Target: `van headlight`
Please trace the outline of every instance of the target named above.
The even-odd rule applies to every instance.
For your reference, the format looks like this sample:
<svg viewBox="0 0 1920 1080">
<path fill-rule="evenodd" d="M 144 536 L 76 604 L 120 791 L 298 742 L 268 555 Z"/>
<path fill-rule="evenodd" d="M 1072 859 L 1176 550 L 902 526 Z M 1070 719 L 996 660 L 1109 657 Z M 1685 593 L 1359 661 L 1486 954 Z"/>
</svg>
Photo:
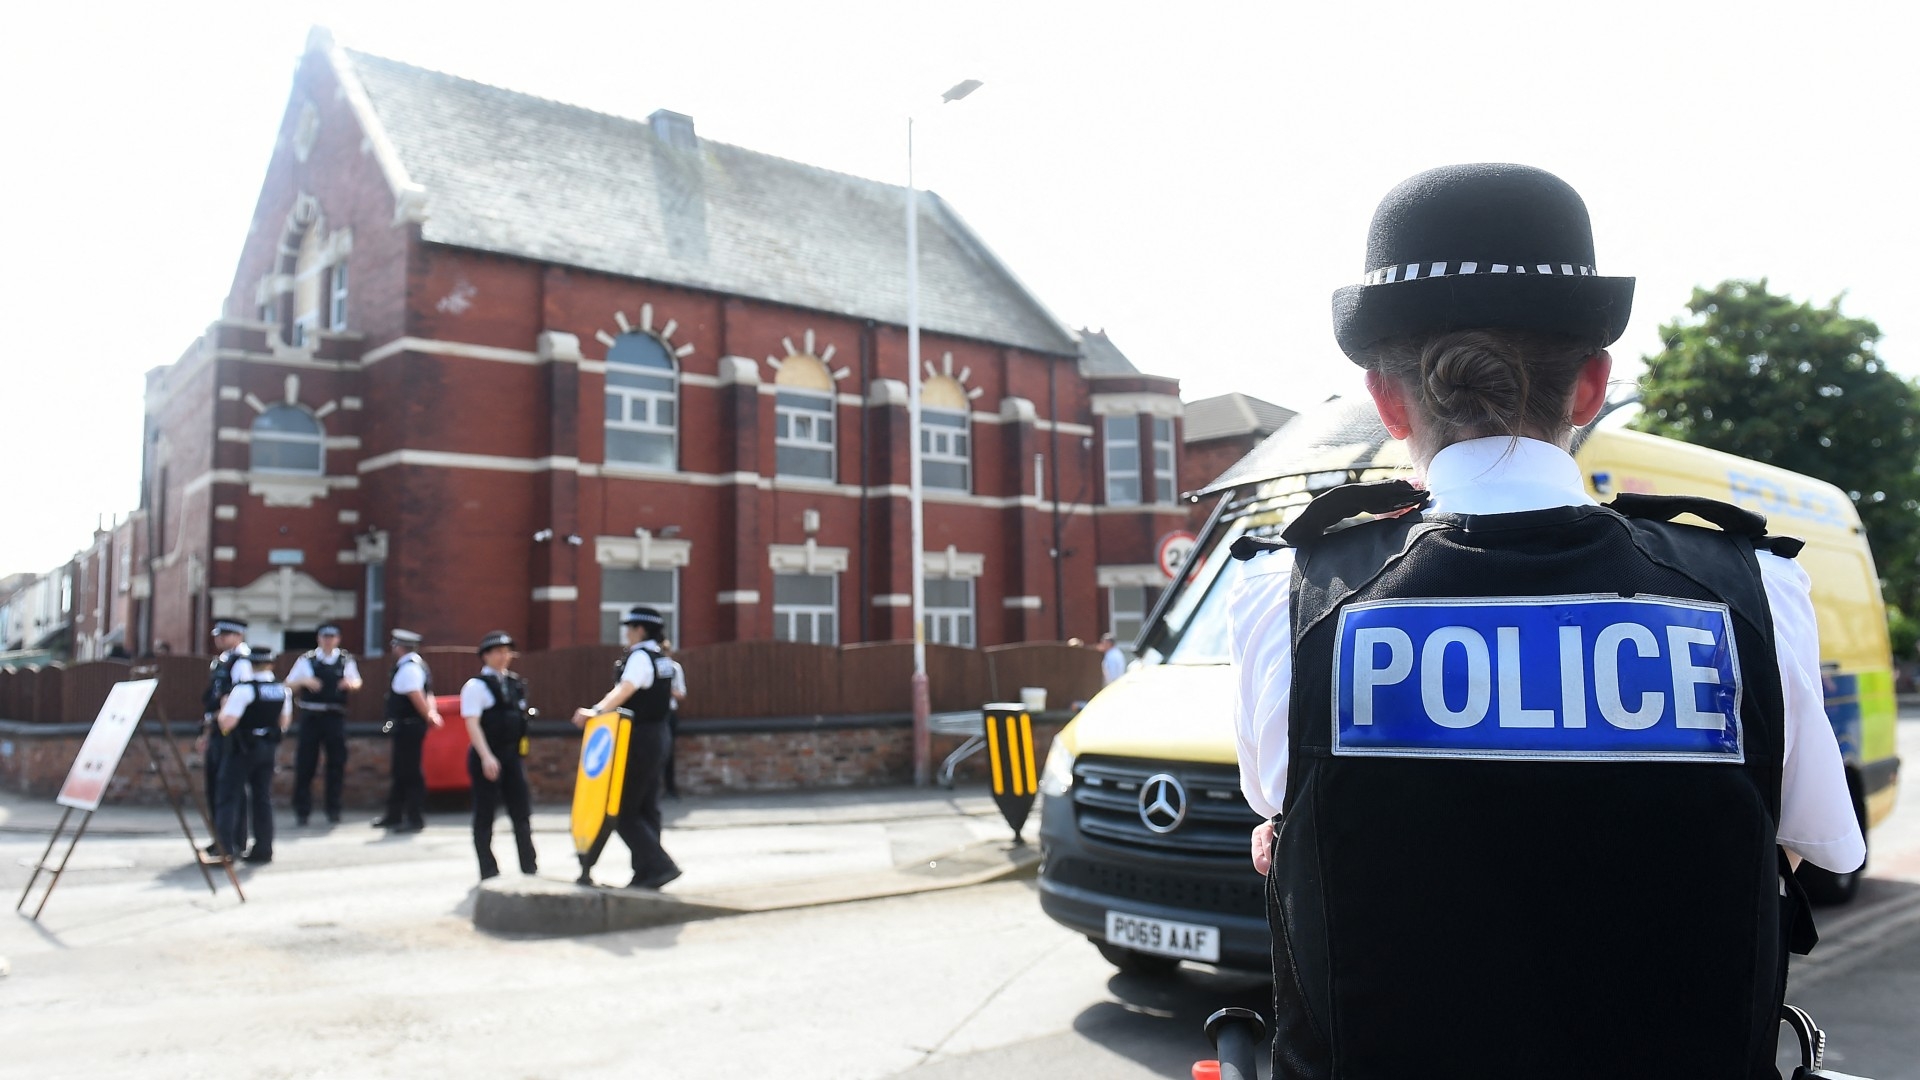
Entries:
<svg viewBox="0 0 1920 1080">
<path fill-rule="evenodd" d="M 1051 797 L 1059 797 L 1068 794 L 1073 784 L 1073 756 L 1062 745 L 1056 736 L 1049 745 L 1044 765 L 1040 773 L 1038 785 L 1042 794 Z"/>
</svg>

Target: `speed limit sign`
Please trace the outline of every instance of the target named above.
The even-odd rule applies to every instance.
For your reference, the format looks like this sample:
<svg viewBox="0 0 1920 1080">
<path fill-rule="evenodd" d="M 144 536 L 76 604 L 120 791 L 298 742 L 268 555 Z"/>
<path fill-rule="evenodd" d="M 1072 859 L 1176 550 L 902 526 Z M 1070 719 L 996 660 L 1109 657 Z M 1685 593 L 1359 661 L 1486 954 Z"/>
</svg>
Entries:
<svg viewBox="0 0 1920 1080">
<path fill-rule="evenodd" d="M 1170 533 L 1162 537 L 1157 544 L 1157 561 L 1159 569 L 1169 578 L 1177 578 L 1190 557 L 1196 544 L 1196 539 L 1194 535 L 1183 530 Z"/>
</svg>

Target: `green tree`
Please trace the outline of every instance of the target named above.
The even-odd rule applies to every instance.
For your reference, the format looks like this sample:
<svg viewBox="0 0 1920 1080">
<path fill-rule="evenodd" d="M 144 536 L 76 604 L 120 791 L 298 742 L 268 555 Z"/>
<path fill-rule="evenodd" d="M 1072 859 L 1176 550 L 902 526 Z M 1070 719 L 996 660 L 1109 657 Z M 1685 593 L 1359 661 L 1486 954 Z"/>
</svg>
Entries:
<svg viewBox="0 0 1920 1080">
<path fill-rule="evenodd" d="M 1872 546 L 1888 600 L 1902 611 L 1920 611 L 1920 424 L 1920 388 L 1889 369 L 1876 353 L 1880 330 L 1872 321 L 1842 315 L 1839 298 L 1822 307 L 1771 293 L 1765 281 L 1727 281 L 1710 290 L 1695 289 L 1686 316 L 1660 327 L 1665 349 L 1649 359 L 1641 390 L 1644 412 L 1634 423 L 1638 429 L 1711 447 L 1823 479 L 1846 491 L 1857 507 Z"/>
</svg>

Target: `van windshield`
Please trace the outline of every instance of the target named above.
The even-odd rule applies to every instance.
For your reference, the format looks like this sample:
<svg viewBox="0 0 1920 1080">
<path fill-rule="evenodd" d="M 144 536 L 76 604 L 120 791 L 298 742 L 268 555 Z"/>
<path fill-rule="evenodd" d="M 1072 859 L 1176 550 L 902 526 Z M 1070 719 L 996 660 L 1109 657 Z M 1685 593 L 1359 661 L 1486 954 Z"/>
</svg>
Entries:
<svg viewBox="0 0 1920 1080">
<path fill-rule="evenodd" d="M 1169 663 L 1193 665 L 1221 665 L 1230 663 L 1226 602 L 1233 585 L 1239 578 L 1238 567 L 1229 550 L 1233 542 L 1248 531 L 1248 519 L 1243 517 L 1229 522 L 1217 523 L 1189 561 L 1158 621 L 1152 626 L 1140 655 L 1146 664 Z"/>
</svg>

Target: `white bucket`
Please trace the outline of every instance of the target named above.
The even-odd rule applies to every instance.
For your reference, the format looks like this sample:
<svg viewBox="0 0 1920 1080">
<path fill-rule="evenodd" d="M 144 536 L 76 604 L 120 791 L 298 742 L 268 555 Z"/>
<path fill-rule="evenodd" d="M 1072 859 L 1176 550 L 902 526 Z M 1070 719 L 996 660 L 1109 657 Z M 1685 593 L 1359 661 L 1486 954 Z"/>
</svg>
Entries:
<svg viewBox="0 0 1920 1080">
<path fill-rule="evenodd" d="M 1022 687 L 1020 693 L 1023 706 L 1030 714 L 1045 711 L 1048 693 L 1045 687 Z"/>
</svg>

